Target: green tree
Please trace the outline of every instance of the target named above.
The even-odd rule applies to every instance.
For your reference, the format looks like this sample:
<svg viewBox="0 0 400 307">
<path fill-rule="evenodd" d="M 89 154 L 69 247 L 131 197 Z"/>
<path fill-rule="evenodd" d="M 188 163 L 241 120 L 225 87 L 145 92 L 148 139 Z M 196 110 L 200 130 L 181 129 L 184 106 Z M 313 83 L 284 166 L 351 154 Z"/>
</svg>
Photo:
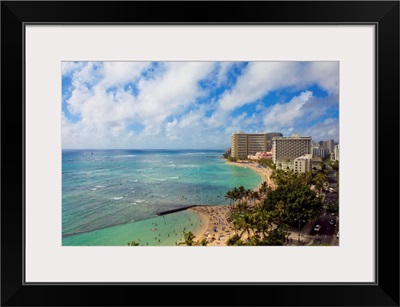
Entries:
<svg viewBox="0 0 400 307">
<path fill-rule="evenodd" d="M 229 163 L 230 162 L 237 162 L 238 160 L 238 158 L 230 156 L 228 158 Z"/>
<path fill-rule="evenodd" d="M 205 238 L 201 240 L 200 245 L 203 246 L 207 246 L 207 239 Z"/>
<path fill-rule="evenodd" d="M 247 190 L 243 187 L 245 186 L 240 185 L 242 186 L 239 186 L 238 191 L 238 198 L 240 202 L 242 202 L 244 197 L 246 197 Z"/>
<path fill-rule="evenodd" d="M 241 239 L 243 235 L 246 231 L 248 237 L 252 234 L 253 226 L 254 228 L 253 218 L 252 214 L 246 210 L 243 210 L 243 208 L 239 208 L 241 209 L 239 212 L 239 210 L 233 213 L 232 216 L 233 227 L 238 233 L 239 231 L 239 236 Z"/>
<path fill-rule="evenodd" d="M 193 246 L 194 244 L 194 240 L 195 236 L 194 235 L 191 231 L 187 232 L 183 231 L 184 239 L 184 241 L 179 243 L 178 244 L 178 245 L 182 245 L 184 244 L 188 246 Z"/>
<path fill-rule="evenodd" d="M 272 211 L 280 208 L 284 204 L 285 211 L 280 214 L 279 216 L 282 222 L 297 228 L 299 224 L 303 224 L 309 220 L 318 216 L 322 207 L 322 201 L 307 185 L 297 182 L 279 186 L 274 190 L 269 193 L 268 198 L 264 201 L 264 205 L 267 210 Z"/>
<path fill-rule="evenodd" d="M 298 176 L 298 178 L 300 181 L 301 182 L 307 185 L 307 186 L 311 186 L 314 182 L 313 174 L 310 172 L 303 172 L 305 173 L 300 173 Z"/>
<path fill-rule="evenodd" d="M 263 181 L 258 191 L 260 195 L 261 196 L 265 196 L 267 194 L 268 190 L 268 185 L 266 181 Z"/>
<path fill-rule="evenodd" d="M 232 190 L 230 190 L 226 192 L 225 199 L 229 199 L 230 200 L 230 204 L 231 206 L 233 199 L 234 201 L 234 194 Z"/>
<path fill-rule="evenodd" d="M 242 241 L 238 234 L 235 234 L 227 240 L 227 245 L 230 246 L 240 246 L 244 245 L 243 239 Z"/>
<path fill-rule="evenodd" d="M 253 191 L 252 193 L 252 197 L 253 201 L 258 201 L 260 200 L 260 196 L 258 191 Z"/>
<path fill-rule="evenodd" d="M 323 187 L 325 182 L 327 181 L 327 177 L 325 173 L 321 172 L 317 172 L 314 179 L 314 183 L 317 190 L 321 193 Z"/>
<path fill-rule="evenodd" d="M 277 185 L 278 186 L 287 185 L 287 184 L 296 182 L 300 181 L 299 176 L 300 175 L 292 170 L 285 170 L 279 169 L 275 171 L 274 171 L 272 175 L 272 177 L 275 181 Z"/>
</svg>

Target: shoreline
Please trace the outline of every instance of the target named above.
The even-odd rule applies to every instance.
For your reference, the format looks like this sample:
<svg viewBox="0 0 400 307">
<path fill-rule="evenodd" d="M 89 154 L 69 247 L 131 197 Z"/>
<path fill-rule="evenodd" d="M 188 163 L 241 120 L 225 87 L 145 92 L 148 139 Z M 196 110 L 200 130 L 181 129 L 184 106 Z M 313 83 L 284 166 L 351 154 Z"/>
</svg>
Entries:
<svg viewBox="0 0 400 307">
<path fill-rule="evenodd" d="M 235 231 L 232 224 L 228 219 L 230 215 L 230 205 L 212 205 L 208 206 L 200 205 L 186 209 L 196 213 L 197 213 L 203 222 L 203 227 L 194 229 L 194 234 L 195 236 L 194 241 L 200 243 L 205 237 L 207 240 L 207 246 L 226 246 L 226 240 L 233 235 Z M 270 186 L 275 187 L 275 184 L 271 178 L 272 172 L 271 168 L 258 167 L 257 162 L 231 162 L 227 161 L 224 163 L 231 165 L 241 167 L 248 167 L 258 174 L 262 176 L 262 182 L 253 190 L 258 190 L 264 181 Z"/>
<path fill-rule="evenodd" d="M 195 213 L 205 221 L 204 226 L 200 227 L 202 229 L 196 228 L 194 235 L 195 235 L 194 241 L 200 243 L 205 237 L 207 240 L 207 246 L 226 246 L 226 240 L 234 234 L 233 225 L 228 221 L 230 210 L 229 205 L 218 205 L 204 206 L 200 205 L 189 209 L 187 209 Z"/>
<path fill-rule="evenodd" d="M 241 167 L 247 167 L 251 169 L 257 173 L 262 176 L 262 181 L 259 186 L 265 181 L 268 185 L 273 187 L 274 188 L 276 187 L 275 182 L 271 179 L 272 171 L 270 168 L 265 168 L 260 166 L 255 162 L 232 162 L 226 161 L 225 163 L 227 164 L 236 166 Z"/>
</svg>

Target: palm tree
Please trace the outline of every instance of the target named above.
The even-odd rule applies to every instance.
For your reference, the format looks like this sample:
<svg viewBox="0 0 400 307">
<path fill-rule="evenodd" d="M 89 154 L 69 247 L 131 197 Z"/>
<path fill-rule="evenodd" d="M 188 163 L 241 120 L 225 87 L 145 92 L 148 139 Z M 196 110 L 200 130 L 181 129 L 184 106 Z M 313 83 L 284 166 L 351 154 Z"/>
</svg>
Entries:
<svg viewBox="0 0 400 307">
<path fill-rule="evenodd" d="M 253 220 L 251 214 L 247 213 L 242 213 L 237 221 L 237 227 L 241 230 L 241 234 L 240 232 L 239 236 L 241 238 L 245 232 L 247 232 L 248 237 L 250 237 L 250 233 L 252 229 L 253 231 L 254 225 Z"/>
<path fill-rule="evenodd" d="M 248 212 L 249 207 L 247 203 L 248 202 L 240 202 L 242 203 L 238 203 L 236 209 L 237 212 Z"/>
<path fill-rule="evenodd" d="M 177 244 L 179 245 L 183 245 L 184 244 L 188 246 L 192 246 L 194 244 L 194 240 L 195 236 L 194 235 L 191 231 L 187 232 L 183 231 L 184 239 L 184 241 Z"/>
<path fill-rule="evenodd" d="M 207 246 L 207 239 L 204 238 L 200 243 L 201 246 Z"/>
<path fill-rule="evenodd" d="M 285 212 L 285 206 L 283 202 L 284 201 L 279 201 L 276 206 L 276 212 L 279 218 L 279 223 L 282 224 L 282 217 Z"/>
<path fill-rule="evenodd" d="M 265 239 L 267 237 L 269 232 L 272 227 L 272 225 L 273 217 L 271 213 L 264 209 L 262 205 L 260 205 L 256 207 L 256 209 L 254 215 L 255 231 L 256 235 L 260 236 L 261 238 L 261 234 Z"/>
<path fill-rule="evenodd" d="M 229 199 L 230 201 L 230 205 L 232 204 L 232 200 L 234 200 L 234 195 L 233 191 L 230 190 L 226 192 L 225 199 Z"/>
<path fill-rule="evenodd" d="M 237 187 L 234 187 L 232 191 L 233 203 L 234 206 L 236 202 L 236 200 L 240 199 L 239 198 L 239 191 Z"/>
<path fill-rule="evenodd" d="M 253 191 L 252 196 L 253 200 L 256 201 L 260 200 L 260 197 L 259 192 L 255 191 Z"/>
<path fill-rule="evenodd" d="M 260 196 L 266 197 L 265 196 L 268 190 L 268 185 L 266 181 L 264 181 L 261 185 L 261 187 L 259 189 Z"/>
<path fill-rule="evenodd" d="M 240 185 L 242 186 L 239 186 L 238 191 L 238 195 L 240 200 L 242 201 L 244 199 L 242 198 L 246 196 L 246 191 L 244 187 L 245 186 Z"/>
<path fill-rule="evenodd" d="M 253 197 L 253 191 L 251 189 L 247 189 L 245 192 L 246 199 L 248 200 L 251 205 L 252 195 Z"/>
</svg>

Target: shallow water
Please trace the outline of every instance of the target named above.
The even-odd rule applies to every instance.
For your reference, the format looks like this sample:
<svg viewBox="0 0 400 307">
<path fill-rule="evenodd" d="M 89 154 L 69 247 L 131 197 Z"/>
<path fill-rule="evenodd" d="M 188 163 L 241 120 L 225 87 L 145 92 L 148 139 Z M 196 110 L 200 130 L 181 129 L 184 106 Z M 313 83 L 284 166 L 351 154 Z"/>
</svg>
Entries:
<svg viewBox="0 0 400 307">
<path fill-rule="evenodd" d="M 73 151 L 64 149 L 62 159 L 62 225 L 63 245 L 127 245 L 128 242 L 135 241 L 143 245 L 175 245 L 176 239 L 182 239 L 182 229 L 193 231 L 201 223 L 196 215 L 187 210 L 159 217 L 158 212 L 190 205 L 220 205 L 230 203 L 225 198 L 226 191 L 242 184 L 247 189 L 254 189 L 262 181 L 261 176 L 249 169 L 229 165 L 221 158 L 223 151 L 120 150 L 90 151 L 86 150 Z"/>
</svg>

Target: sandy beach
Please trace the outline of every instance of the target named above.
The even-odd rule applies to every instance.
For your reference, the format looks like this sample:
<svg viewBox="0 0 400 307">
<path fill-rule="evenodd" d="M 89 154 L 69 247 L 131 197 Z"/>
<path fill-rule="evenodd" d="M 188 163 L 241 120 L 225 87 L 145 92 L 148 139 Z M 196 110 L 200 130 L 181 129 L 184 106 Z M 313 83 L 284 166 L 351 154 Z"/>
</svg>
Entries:
<svg viewBox="0 0 400 307">
<path fill-rule="evenodd" d="M 229 205 L 221 205 L 217 206 L 198 206 L 188 209 L 198 214 L 202 220 L 202 227 L 196 229 L 195 234 L 194 232 L 195 237 L 194 241 L 200 242 L 204 239 L 208 240 L 207 241 L 207 246 L 226 246 L 226 240 L 234 234 L 233 230 L 232 225 L 228 220 L 230 211 Z"/>
<path fill-rule="evenodd" d="M 218 206 L 198 206 L 187 209 L 198 214 L 202 221 L 202 226 L 196 229 L 194 233 L 195 236 L 194 241 L 200 243 L 204 238 L 207 239 L 207 246 L 227 246 L 226 242 L 235 232 L 232 224 L 229 220 L 230 210 L 230 205 L 220 205 Z M 298 231 L 293 230 L 289 232 L 288 238 L 291 240 L 284 245 L 298 246 Z M 307 245 L 311 243 L 312 237 L 303 235 L 301 237 L 301 245 Z M 310 225 L 305 227 L 311 227 Z"/>
<path fill-rule="evenodd" d="M 200 243 L 205 237 L 207 240 L 207 246 L 227 246 L 226 242 L 235 232 L 233 225 L 230 221 L 230 204 L 225 205 L 209 206 L 196 206 L 189 209 L 198 214 L 201 219 L 201 227 L 196 229 L 194 233 L 195 236 L 194 241 Z M 246 167 L 250 168 L 262 176 L 262 181 L 259 187 L 254 190 L 258 190 L 261 185 L 264 181 L 274 189 L 277 186 L 271 177 L 273 171 L 269 168 L 259 167 L 256 162 L 227 162 L 225 163 L 241 167 Z M 290 241 L 284 244 L 288 246 L 308 245 L 312 243 L 312 236 L 301 234 L 301 243 L 298 242 L 299 236 L 299 232 L 296 230 L 290 230 L 288 237 Z M 306 229 L 311 227 L 310 222 L 306 227 Z"/>
<path fill-rule="evenodd" d="M 230 238 L 235 232 L 232 224 L 229 219 L 230 213 L 230 205 L 220 205 L 216 206 L 198 206 L 188 209 L 198 214 L 202 221 L 202 226 L 196 229 L 194 233 L 195 237 L 193 241 L 200 242 L 205 238 L 207 239 L 207 246 L 226 246 L 226 240 Z M 266 181 L 269 186 L 275 187 L 275 183 L 271 178 L 272 170 L 268 168 L 258 167 L 258 164 L 254 162 L 225 162 L 228 164 L 240 167 L 246 167 L 250 168 L 262 176 L 262 182 Z"/>
</svg>

